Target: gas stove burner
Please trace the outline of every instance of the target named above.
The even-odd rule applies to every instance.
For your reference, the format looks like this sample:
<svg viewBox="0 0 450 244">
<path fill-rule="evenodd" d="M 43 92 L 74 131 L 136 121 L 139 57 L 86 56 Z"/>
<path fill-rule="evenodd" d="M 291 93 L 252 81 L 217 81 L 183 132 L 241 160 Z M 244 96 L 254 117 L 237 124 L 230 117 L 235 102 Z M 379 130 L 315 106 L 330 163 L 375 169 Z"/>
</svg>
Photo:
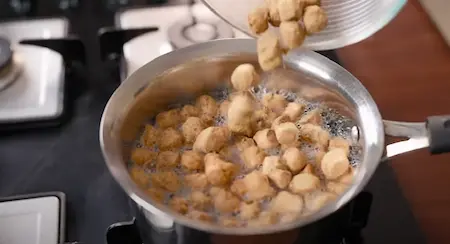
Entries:
<svg viewBox="0 0 450 244">
<path fill-rule="evenodd" d="M 194 22 L 192 18 L 180 20 L 171 25 L 168 30 L 168 34 L 170 42 L 177 48 L 182 48 L 193 44 L 212 40 L 216 39 L 231 38 L 233 37 L 233 30 L 225 23 L 221 21 L 219 22 L 207 22 L 195 21 Z"/>
<path fill-rule="evenodd" d="M 12 58 L 13 54 L 9 40 L 8 40 L 4 38 L 0 37 L 0 70 L 2 71 L 10 65 Z M 4 73 L 2 72 L 0 72 L 0 73 Z"/>
<path fill-rule="evenodd" d="M 22 68 L 22 60 L 19 54 L 13 52 L 9 45 L 8 41 L 4 39 L 0 39 L 0 91 L 4 90 L 15 81 L 21 72 Z M 8 46 L 5 45 L 8 43 Z"/>
</svg>

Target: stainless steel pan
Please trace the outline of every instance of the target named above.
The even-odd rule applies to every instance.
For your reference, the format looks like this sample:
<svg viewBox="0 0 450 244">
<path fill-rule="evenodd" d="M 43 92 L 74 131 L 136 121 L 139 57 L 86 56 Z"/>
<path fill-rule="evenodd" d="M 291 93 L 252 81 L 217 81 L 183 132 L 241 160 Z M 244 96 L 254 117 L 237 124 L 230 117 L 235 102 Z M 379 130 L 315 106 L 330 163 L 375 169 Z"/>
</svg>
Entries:
<svg viewBox="0 0 450 244">
<path fill-rule="evenodd" d="M 309 100 L 321 102 L 354 119 L 353 138 L 362 149 L 362 156 L 354 183 L 337 201 L 326 206 L 318 212 L 288 224 L 254 228 L 225 228 L 196 221 L 174 213 L 166 207 L 155 202 L 133 183 L 127 171 L 126 164 L 129 153 L 128 143 L 135 139 L 141 126 L 148 117 L 164 109 L 170 104 L 178 102 L 224 85 L 237 65 L 246 62 L 257 64 L 255 41 L 250 39 L 229 39 L 213 41 L 195 45 L 166 54 L 144 65 L 123 82 L 110 99 L 104 111 L 100 127 L 100 143 L 107 166 L 114 177 L 126 192 L 143 211 L 148 221 L 162 230 L 172 228 L 175 223 L 195 229 L 217 234 L 244 235 L 266 234 L 288 230 L 310 224 L 338 210 L 362 190 L 373 174 L 379 163 L 386 159 L 406 152 L 428 147 L 431 153 L 441 153 L 450 151 L 450 116 L 438 117 L 430 117 L 427 123 L 411 123 L 388 121 L 383 121 L 376 105 L 370 94 L 356 78 L 342 67 L 319 54 L 311 51 L 299 50 L 291 52 L 284 58 L 285 68 L 273 72 L 267 76 L 267 88 L 287 89 Z M 406 140 L 385 146 L 385 135 L 408 138 Z"/>
</svg>

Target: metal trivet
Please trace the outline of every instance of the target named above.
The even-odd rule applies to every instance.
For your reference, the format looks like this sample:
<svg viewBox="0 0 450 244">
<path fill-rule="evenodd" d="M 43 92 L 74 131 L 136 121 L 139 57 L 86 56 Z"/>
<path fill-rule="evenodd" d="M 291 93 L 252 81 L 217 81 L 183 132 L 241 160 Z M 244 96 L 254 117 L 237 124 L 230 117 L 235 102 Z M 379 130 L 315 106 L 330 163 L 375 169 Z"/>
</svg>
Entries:
<svg viewBox="0 0 450 244">
<path fill-rule="evenodd" d="M 20 59 L 18 55 L 13 53 L 10 42 L 7 38 L 0 37 L 0 91 L 5 89 L 11 84 L 15 81 L 21 70 Z"/>
</svg>

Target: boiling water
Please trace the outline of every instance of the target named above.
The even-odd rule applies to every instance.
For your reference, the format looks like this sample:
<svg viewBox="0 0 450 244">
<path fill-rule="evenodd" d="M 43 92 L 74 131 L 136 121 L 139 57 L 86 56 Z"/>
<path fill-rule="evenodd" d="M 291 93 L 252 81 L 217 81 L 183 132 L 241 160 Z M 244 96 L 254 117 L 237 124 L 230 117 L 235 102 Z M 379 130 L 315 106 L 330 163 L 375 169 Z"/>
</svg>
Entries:
<svg viewBox="0 0 450 244">
<path fill-rule="evenodd" d="M 299 97 L 294 93 L 287 91 L 280 90 L 276 91 L 269 91 L 263 86 L 257 86 L 251 90 L 255 97 L 260 100 L 266 94 L 270 92 L 274 92 L 285 97 L 287 101 L 306 104 L 304 114 L 316 108 L 320 108 L 322 118 L 323 122 L 322 127 L 328 131 L 331 136 L 337 136 L 345 138 L 349 141 L 353 141 L 351 137 L 352 128 L 356 125 L 354 121 L 341 115 L 337 111 L 322 106 L 321 104 L 309 102 Z M 312 199 L 323 191 L 325 191 L 326 180 L 315 162 L 315 155 L 319 149 L 311 144 L 304 142 L 300 148 L 307 155 L 309 163 L 313 166 L 316 174 L 321 179 L 321 188 L 314 192 L 303 195 L 303 199 Z M 242 178 L 251 171 L 244 169 L 242 160 L 240 156 L 240 152 L 235 147 L 230 147 L 230 157 L 224 159 L 241 166 L 241 172 L 234 178 L 238 179 Z M 361 147 L 355 143 L 350 146 L 350 162 L 353 167 L 357 166 L 361 159 Z M 218 103 L 228 99 L 231 90 L 227 89 L 221 89 L 208 94 L 215 98 Z M 167 193 L 163 202 L 167 205 L 171 197 L 175 196 L 184 197 L 188 197 L 191 191 L 188 187 L 181 187 L 180 191 L 173 193 Z M 180 166 L 174 169 L 181 181 L 186 172 Z M 215 123 L 216 126 L 223 126 L 227 120 L 221 116 L 217 116 Z M 226 215 L 217 212 L 211 207 L 207 212 L 215 218 Z M 278 148 L 265 151 L 269 155 L 280 155 L 282 149 Z M 193 104 L 193 101 L 185 103 L 172 105 L 167 109 L 180 108 L 187 104 Z M 260 202 L 262 210 L 266 209 L 271 199 L 265 199 Z M 139 140 L 141 136 L 141 134 L 134 143 L 132 147 L 143 147 Z M 157 170 L 153 167 L 146 167 L 145 171 L 150 174 Z M 179 151 L 181 153 L 187 150 L 191 150 L 192 146 L 184 146 Z M 302 211 L 304 215 L 311 213 L 306 204 L 304 204 L 306 208 Z M 133 162 L 129 162 L 129 167 L 138 167 Z M 158 152 L 159 150 L 156 145 L 154 148 L 147 149 Z M 148 123 L 155 126 L 154 118 Z M 239 216 L 238 213 L 231 214 L 231 216 Z M 189 174 L 194 173 L 198 172 L 189 172 Z M 275 189 L 279 189 L 273 185 Z M 209 192 L 208 188 L 205 192 Z"/>
</svg>

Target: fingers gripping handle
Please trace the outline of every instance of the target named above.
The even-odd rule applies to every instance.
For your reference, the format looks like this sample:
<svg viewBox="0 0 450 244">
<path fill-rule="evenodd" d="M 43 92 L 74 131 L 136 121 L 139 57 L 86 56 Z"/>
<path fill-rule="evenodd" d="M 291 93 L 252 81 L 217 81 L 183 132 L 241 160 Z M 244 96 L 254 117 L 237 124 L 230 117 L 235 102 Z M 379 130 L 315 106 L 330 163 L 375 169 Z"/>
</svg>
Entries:
<svg viewBox="0 0 450 244">
<path fill-rule="evenodd" d="M 429 145 L 429 149 L 432 154 L 438 154 L 443 153 L 450 152 L 450 114 L 445 116 L 434 116 L 428 117 L 426 124 L 427 129 L 428 133 Z"/>
</svg>

